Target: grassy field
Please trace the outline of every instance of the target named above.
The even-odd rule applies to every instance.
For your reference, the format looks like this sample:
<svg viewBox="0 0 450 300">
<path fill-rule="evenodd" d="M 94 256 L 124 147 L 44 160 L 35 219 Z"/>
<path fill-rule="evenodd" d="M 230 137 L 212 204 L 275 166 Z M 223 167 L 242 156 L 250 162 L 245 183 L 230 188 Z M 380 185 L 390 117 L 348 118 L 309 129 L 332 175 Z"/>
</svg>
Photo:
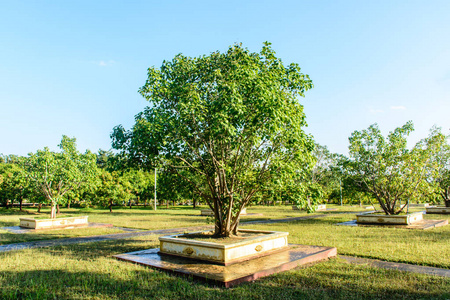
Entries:
<svg viewBox="0 0 450 300">
<path fill-rule="evenodd" d="M 268 277 L 230 289 L 225 289 L 197 282 L 190 278 L 182 278 L 130 263 L 118 261 L 110 256 L 116 254 L 158 247 L 157 236 L 152 235 L 130 239 L 0 253 L 0 299 L 242 299 L 450 299 L 450 278 L 406 273 L 350 264 L 339 258 Z M 314 213 L 326 217 L 282 223 L 246 225 L 244 221 L 303 216 L 308 214 L 285 206 L 265 207 L 248 207 L 248 213 L 258 213 L 264 216 L 247 216 L 242 218 L 242 228 L 254 228 L 270 230 L 289 231 L 289 243 L 330 246 L 337 247 L 340 254 L 382 259 L 391 261 L 450 268 L 450 226 L 427 230 L 412 230 L 393 228 L 337 226 L 334 224 L 354 219 L 354 214 L 341 213 L 360 211 L 359 207 L 334 207 L 340 210 Z M 194 210 L 190 207 L 177 207 L 173 209 L 160 209 L 155 212 L 150 209 L 117 209 L 111 214 L 105 210 L 63 210 L 63 213 L 88 215 L 91 222 L 111 223 L 117 226 L 144 229 L 156 229 L 206 225 L 206 218 L 200 215 L 200 209 Z M 121 231 L 116 229 L 85 229 L 51 230 L 25 235 L 13 234 L 0 231 L 0 240 L 4 243 L 26 240 L 54 238 L 111 233 Z M 17 212 L 0 210 L 0 226 L 18 226 L 18 216 Z M 426 215 L 425 218 L 440 219 L 450 219 L 443 215 Z"/>
<path fill-rule="evenodd" d="M 274 230 L 289 232 L 289 243 L 337 247 L 338 254 L 380 259 L 390 261 L 432 266 L 450 268 L 450 225 L 427 230 L 419 230 L 377 227 L 362 227 L 338 226 L 334 224 L 354 219 L 354 215 L 333 215 L 323 218 L 284 223 L 270 224 L 247 225 L 243 224 L 241 228 Z M 428 219 L 450 219 L 450 217 L 442 215 L 424 215 Z"/>
<path fill-rule="evenodd" d="M 37 249 L 31 249 L 0 254 L 0 299 L 448 299 L 450 295 L 450 279 L 446 278 L 399 272 L 362 266 L 351 265 L 339 258 L 267 277 L 251 283 L 246 283 L 230 289 L 226 289 L 196 281 L 190 278 L 183 278 L 134 264 L 116 260 L 110 255 L 126 252 L 157 247 L 156 236 L 150 236 L 143 238 Z"/>
</svg>

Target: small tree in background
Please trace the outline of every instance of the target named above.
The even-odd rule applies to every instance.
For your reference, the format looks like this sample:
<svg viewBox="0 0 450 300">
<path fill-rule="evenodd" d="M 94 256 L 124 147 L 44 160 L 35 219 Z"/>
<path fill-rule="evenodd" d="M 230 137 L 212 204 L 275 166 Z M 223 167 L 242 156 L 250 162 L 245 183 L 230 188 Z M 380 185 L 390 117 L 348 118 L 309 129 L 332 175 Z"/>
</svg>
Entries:
<svg viewBox="0 0 450 300">
<path fill-rule="evenodd" d="M 421 184 L 428 184 L 426 179 L 430 177 L 431 170 L 438 167 L 434 157 L 441 147 L 445 139 L 442 134 L 433 134 L 421 141 L 411 150 L 407 149 L 407 137 L 413 130 L 413 124 L 411 121 L 398 128 L 388 134 L 387 139 L 382 135 L 377 125 L 371 125 L 368 129 L 360 131 L 354 131 L 349 139 L 350 143 L 349 148 L 350 160 L 347 166 L 351 176 L 365 191 L 373 195 L 387 215 L 398 215 L 406 206 L 407 201 L 415 196 Z M 399 205 L 402 200 L 405 205 Z"/>
<path fill-rule="evenodd" d="M 102 170 L 100 176 L 100 183 L 97 189 L 93 198 L 94 204 L 99 205 L 103 207 L 108 207 L 110 212 L 112 213 L 112 207 L 115 205 L 125 205 L 127 201 L 131 199 L 132 196 L 131 191 L 131 185 L 127 178 L 123 176 L 117 171 L 109 172 L 105 170 Z"/>
<path fill-rule="evenodd" d="M 444 203 L 446 207 L 450 207 L 450 146 L 448 143 L 448 136 L 445 137 L 441 132 L 441 128 L 433 127 L 431 130 L 429 139 L 434 138 L 444 138 L 444 141 L 439 149 L 437 149 L 436 154 L 434 158 L 434 164 L 436 167 L 431 170 L 431 180 L 429 181 L 433 183 L 433 188 L 431 192 L 428 189 L 429 194 L 433 194 L 438 196 Z"/>
<path fill-rule="evenodd" d="M 18 200 L 20 205 L 20 210 L 22 210 L 22 205 L 24 198 L 27 198 L 30 193 L 29 184 L 26 179 L 24 171 L 18 164 L 11 162 L 0 164 L 0 200 L 7 208 L 9 201 L 12 207 L 14 200 Z"/>
<path fill-rule="evenodd" d="M 23 162 L 23 167 L 27 174 L 27 178 L 32 182 L 34 186 L 47 200 L 51 207 L 51 218 L 56 218 L 56 206 L 65 201 L 64 195 L 70 191 L 78 188 L 82 184 L 94 180 L 97 175 L 96 158 L 95 154 L 87 151 L 84 155 L 77 151 L 75 138 L 71 139 L 63 135 L 60 146 L 61 152 L 58 153 L 50 151 L 47 147 L 34 153 L 30 153 L 28 158 Z"/>
<path fill-rule="evenodd" d="M 148 187 L 153 187 L 154 183 L 154 180 L 151 173 L 140 170 L 130 169 L 122 174 L 124 182 L 128 182 L 130 184 L 127 184 L 129 191 L 132 195 L 135 200 L 135 202 L 138 206 L 140 200 L 142 196 L 145 192 Z M 131 209 L 132 203 L 131 198 L 129 204 Z"/>
</svg>

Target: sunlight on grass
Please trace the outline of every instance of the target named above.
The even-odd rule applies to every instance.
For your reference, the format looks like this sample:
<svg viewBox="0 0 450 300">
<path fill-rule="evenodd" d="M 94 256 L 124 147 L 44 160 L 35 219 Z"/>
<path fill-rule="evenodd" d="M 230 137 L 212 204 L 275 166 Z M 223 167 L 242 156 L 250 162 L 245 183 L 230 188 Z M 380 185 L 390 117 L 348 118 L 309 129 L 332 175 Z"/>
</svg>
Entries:
<svg viewBox="0 0 450 300">
<path fill-rule="evenodd" d="M 18 299 L 22 298 L 39 299 L 221 299 L 405 299 L 447 299 L 450 295 L 450 279 L 374 268 L 349 264 L 341 259 L 336 259 L 274 275 L 250 283 L 246 283 L 231 289 L 220 288 L 187 278 L 172 275 L 134 264 L 117 260 L 111 257 L 115 254 L 158 247 L 156 235 L 125 240 L 83 244 L 39 249 L 30 249 L 0 254 L 0 299 Z"/>
<path fill-rule="evenodd" d="M 446 226 L 427 230 L 417 230 L 381 227 L 361 227 L 339 226 L 335 224 L 355 219 L 354 215 L 335 215 L 324 218 L 304 220 L 294 222 L 273 224 L 243 225 L 242 228 L 271 230 L 289 232 L 289 243 L 337 247 L 339 254 L 381 259 L 383 260 L 450 268 L 450 253 L 449 249 L 450 233 L 450 226 Z M 425 218 L 442 219 L 450 219 L 443 215 L 426 215 Z"/>
</svg>

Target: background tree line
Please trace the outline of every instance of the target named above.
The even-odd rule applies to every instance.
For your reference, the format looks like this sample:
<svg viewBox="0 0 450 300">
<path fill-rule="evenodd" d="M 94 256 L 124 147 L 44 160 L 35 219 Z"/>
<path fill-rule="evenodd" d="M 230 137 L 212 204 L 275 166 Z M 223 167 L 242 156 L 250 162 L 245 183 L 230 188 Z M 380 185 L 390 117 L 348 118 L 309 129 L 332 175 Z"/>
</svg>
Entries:
<svg viewBox="0 0 450 300">
<path fill-rule="evenodd" d="M 407 137 L 414 129 L 411 121 L 396 129 L 384 139 L 376 123 L 363 131 L 355 131 L 349 139 L 349 157 L 332 153 L 324 146 L 315 143 L 313 153 L 313 161 L 302 170 L 298 170 L 296 179 L 287 183 L 277 180 L 269 181 L 254 197 L 252 204 L 274 205 L 279 204 L 299 205 L 306 209 L 318 203 L 369 204 L 379 203 L 390 214 L 400 213 L 407 203 L 443 203 L 450 206 L 450 148 L 447 137 L 436 127 L 431 128 L 429 136 L 420 141 L 409 150 L 407 146 Z M 54 208 L 53 215 L 61 205 L 67 206 L 88 207 L 96 206 L 106 208 L 112 212 L 114 206 L 153 205 L 154 193 L 154 164 L 143 168 L 143 162 L 122 153 L 100 150 L 95 154 L 88 152 L 81 154 L 76 149 L 75 140 L 64 136 L 60 144 L 61 152 L 53 152 L 45 148 L 25 157 L 13 155 L 0 155 L 0 206 L 11 207 L 16 202 L 22 211 L 23 203 L 35 203 L 39 206 L 50 205 Z M 169 169 L 159 166 L 157 170 L 157 197 L 160 205 L 187 203 L 195 206 L 200 203 L 204 203 L 187 179 L 195 175 L 187 173 L 182 177 Z"/>
<path fill-rule="evenodd" d="M 381 203 L 382 208 L 391 214 L 399 213 L 407 203 L 443 203 L 450 206 L 450 148 L 447 137 L 436 127 L 431 128 L 429 136 L 420 141 L 409 150 L 407 146 L 407 137 L 414 129 L 411 121 L 403 126 L 395 129 L 385 139 L 375 123 L 367 129 L 354 132 L 349 139 L 349 157 L 332 153 L 324 146 L 315 143 L 313 153 L 313 161 L 302 170 L 298 170 L 296 180 L 290 181 L 286 184 L 279 180 L 271 180 L 255 195 L 252 203 L 270 205 L 282 204 L 297 205 L 309 210 L 316 203 L 370 204 Z M 153 205 L 154 193 L 154 163 L 144 162 L 150 165 L 143 169 L 143 162 L 122 153 L 100 150 L 95 154 L 88 152 L 81 154 L 76 149 L 75 140 L 64 136 L 60 144 L 61 152 L 53 152 L 45 148 L 25 157 L 13 155 L 0 155 L 0 206 L 11 207 L 16 202 L 22 211 L 23 203 L 35 203 L 39 206 L 50 205 L 55 208 L 52 214 L 56 213 L 60 206 L 90 207 L 94 206 L 106 208 L 112 212 L 114 206 Z M 160 166 L 157 169 L 157 197 L 160 205 L 188 203 L 194 206 L 203 202 L 187 178 L 195 176 L 186 172 L 183 177 L 168 169 Z"/>
</svg>

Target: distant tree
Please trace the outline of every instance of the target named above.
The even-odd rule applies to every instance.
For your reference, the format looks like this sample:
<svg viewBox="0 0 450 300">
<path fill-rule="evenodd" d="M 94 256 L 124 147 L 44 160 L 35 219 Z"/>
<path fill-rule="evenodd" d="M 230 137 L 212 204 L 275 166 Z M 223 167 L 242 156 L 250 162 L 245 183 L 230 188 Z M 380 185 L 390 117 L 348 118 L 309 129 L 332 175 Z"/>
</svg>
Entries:
<svg viewBox="0 0 450 300">
<path fill-rule="evenodd" d="M 153 186 L 154 182 L 153 178 L 151 173 L 140 170 L 130 169 L 122 174 L 124 181 L 129 182 L 129 192 L 135 200 L 136 204 L 138 204 L 144 194 L 146 190 L 149 186 Z M 131 198 L 129 204 L 131 209 L 132 203 Z"/>
<path fill-rule="evenodd" d="M 432 184 L 432 189 L 427 189 L 425 193 L 429 195 L 429 198 L 432 198 L 431 194 L 437 195 L 444 203 L 446 207 L 450 207 L 450 146 L 448 142 L 448 136 L 444 136 L 441 131 L 441 128 L 435 126 L 431 129 L 429 139 L 435 139 L 444 137 L 444 141 L 442 144 L 434 143 L 441 146 L 438 150 L 437 148 L 436 154 L 434 157 L 434 165 L 435 167 L 431 169 L 430 176 L 430 181 Z"/>
<path fill-rule="evenodd" d="M 129 181 L 117 171 L 109 172 L 103 169 L 102 168 L 100 176 L 100 184 L 95 192 L 95 196 L 93 199 L 94 204 L 99 205 L 103 207 L 108 207 L 111 213 L 113 212 L 112 209 L 114 205 L 123 205 L 131 198 L 132 194 L 130 193 L 131 185 Z"/>
<path fill-rule="evenodd" d="M 2 179 L 0 183 L 0 199 L 3 199 L 4 204 L 6 205 L 6 202 L 11 201 L 11 207 L 16 199 L 19 203 L 20 211 L 22 207 L 24 199 L 29 197 L 32 193 L 30 185 L 26 178 L 26 173 L 23 169 L 19 164 L 25 158 L 16 156 L 10 156 L 5 158 L 5 163 L 0 163 L 0 175 Z"/>
<path fill-rule="evenodd" d="M 173 206 L 177 202 L 188 199 L 192 197 L 192 193 L 193 187 L 191 183 L 185 179 L 187 177 L 191 175 L 188 173 L 183 174 L 184 177 L 178 176 L 178 174 L 174 172 L 169 169 L 162 169 L 158 174 L 158 190 L 158 198 L 166 201 L 166 206 L 169 207 L 169 201 L 173 201 Z"/>
<path fill-rule="evenodd" d="M 265 43 L 260 53 L 252 53 L 240 45 L 231 46 L 226 53 L 214 52 L 207 56 L 192 58 L 179 54 L 171 61 L 164 61 L 160 69 L 149 67 L 147 83 L 139 90 L 152 105 L 136 116 L 136 122 L 132 130 L 126 131 L 121 125 L 115 128 L 112 135 L 114 148 L 123 151 L 133 160 L 147 166 L 154 166 L 156 159 L 182 177 L 186 169 L 198 176 L 185 177 L 214 212 L 215 236 L 228 236 L 236 234 L 241 211 L 264 186 L 269 181 L 275 176 L 284 181 L 294 180 L 295 172 L 311 159 L 312 139 L 302 130 L 306 124 L 302 106 L 298 100 L 298 96 L 304 96 L 304 92 L 314 86 L 308 76 L 301 73 L 298 64 L 284 65 L 276 56 L 269 43 Z"/>
<path fill-rule="evenodd" d="M 56 218 L 56 206 L 66 200 L 64 197 L 68 192 L 78 188 L 84 183 L 88 182 L 97 176 L 96 155 L 88 151 L 84 155 L 77 151 L 76 146 L 76 139 L 63 136 L 60 146 L 61 152 L 52 152 L 47 147 L 34 153 L 30 153 L 23 165 L 24 170 L 27 172 L 27 178 L 33 183 L 36 188 L 47 200 L 51 207 L 51 218 Z"/>
<path fill-rule="evenodd" d="M 431 136 L 421 141 L 410 151 L 407 147 L 407 137 L 413 130 L 413 123 L 410 121 L 401 127 L 397 128 L 384 138 L 376 124 L 372 125 L 366 130 L 353 132 L 349 139 L 350 143 L 349 147 L 350 159 L 348 166 L 349 173 L 359 185 L 376 199 L 386 214 L 391 215 L 399 214 L 405 207 L 407 202 L 415 196 L 421 184 L 427 184 L 426 180 L 430 175 L 430 170 L 436 167 L 433 158 L 445 139 L 442 135 Z M 403 199 L 404 205 L 398 206 Z"/>
</svg>

